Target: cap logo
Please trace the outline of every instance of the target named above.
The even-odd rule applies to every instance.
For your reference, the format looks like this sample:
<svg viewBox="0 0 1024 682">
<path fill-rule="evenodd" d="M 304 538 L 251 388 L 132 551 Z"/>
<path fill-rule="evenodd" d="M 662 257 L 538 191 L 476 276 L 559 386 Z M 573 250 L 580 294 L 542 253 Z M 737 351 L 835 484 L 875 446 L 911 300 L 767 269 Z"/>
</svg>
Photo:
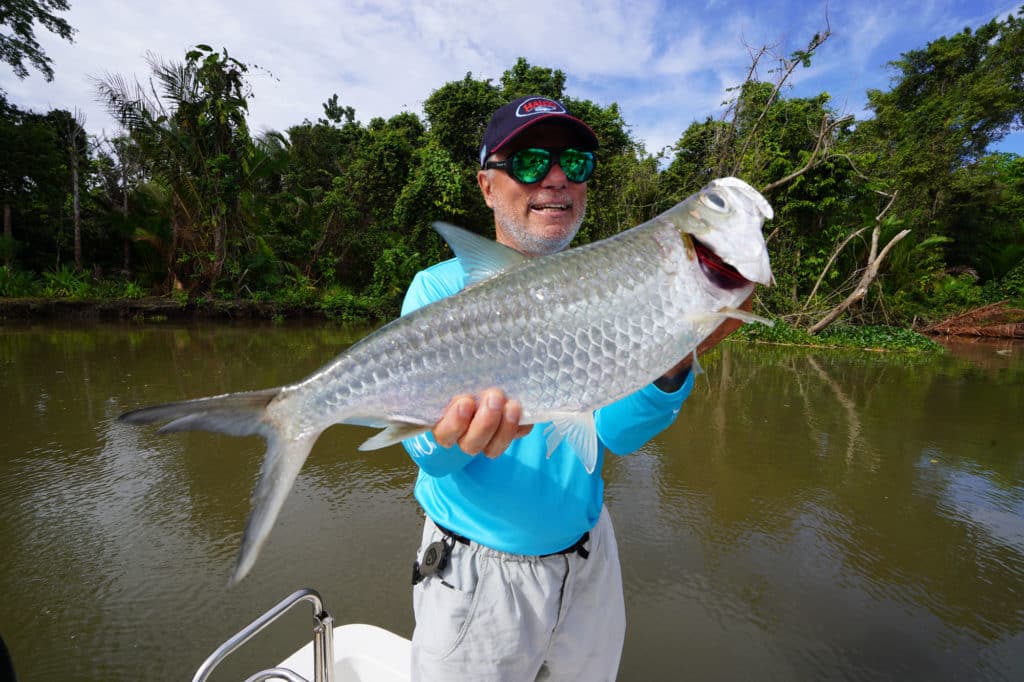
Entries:
<svg viewBox="0 0 1024 682">
<path fill-rule="evenodd" d="M 516 109 L 515 116 L 519 118 L 540 114 L 554 113 L 561 114 L 567 114 L 566 110 L 557 102 L 551 99 L 538 97 L 529 99 L 521 103 Z"/>
</svg>

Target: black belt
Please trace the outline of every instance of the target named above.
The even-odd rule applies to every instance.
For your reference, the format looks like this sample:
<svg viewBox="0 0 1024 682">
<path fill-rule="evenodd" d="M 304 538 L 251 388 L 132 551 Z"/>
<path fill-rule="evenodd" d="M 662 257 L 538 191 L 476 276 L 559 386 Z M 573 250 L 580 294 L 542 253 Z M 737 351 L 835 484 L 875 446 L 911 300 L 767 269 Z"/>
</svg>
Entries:
<svg viewBox="0 0 1024 682">
<path fill-rule="evenodd" d="M 545 557 L 578 553 L 581 558 L 586 559 L 589 557 L 589 550 L 586 549 L 585 545 L 590 539 L 589 531 L 587 531 L 572 545 L 561 550 L 538 556 Z M 434 522 L 438 529 L 442 534 L 460 544 L 469 545 L 471 541 L 469 538 L 458 534 Z"/>
</svg>

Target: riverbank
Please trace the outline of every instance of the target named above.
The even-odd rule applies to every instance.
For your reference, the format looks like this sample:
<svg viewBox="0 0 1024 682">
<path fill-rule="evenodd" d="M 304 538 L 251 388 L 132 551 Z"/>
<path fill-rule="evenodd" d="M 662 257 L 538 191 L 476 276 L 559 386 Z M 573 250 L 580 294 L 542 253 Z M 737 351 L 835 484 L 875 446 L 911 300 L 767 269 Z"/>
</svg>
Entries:
<svg viewBox="0 0 1024 682">
<path fill-rule="evenodd" d="M 227 300 L 193 299 L 183 302 L 167 297 L 154 297 L 134 299 L 73 299 L 36 297 L 14 298 L 0 298 L 0 322 L 128 322 L 143 323 L 216 321 L 339 321 L 320 308 L 285 305 L 279 302 L 259 302 L 245 299 Z M 758 325 L 745 325 L 733 335 L 732 340 L 779 345 L 827 348 L 844 348 L 881 351 L 941 352 L 944 344 L 937 341 L 949 335 L 930 331 L 925 333 L 903 328 L 835 324 L 813 337 L 778 320 L 773 327 Z M 347 319 L 348 324 L 374 325 L 382 321 L 368 317 L 364 319 Z M 977 339 L 979 335 L 963 335 L 964 340 Z"/>
<path fill-rule="evenodd" d="M 315 309 L 285 306 L 278 303 L 259 302 L 248 300 L 192 300 L 182 303 L 166 297 L 147 297 L 133 300 L 61 299 L 43 298 L 0 298 L 0 321 L 13 320 L 147 321 L 156 322 L 169 320 L 178 321 L 205 319 L 223 320 L 240 319 L 264 320 L 295 319 L 328 319 L 321 311 Z"/>
</svg>

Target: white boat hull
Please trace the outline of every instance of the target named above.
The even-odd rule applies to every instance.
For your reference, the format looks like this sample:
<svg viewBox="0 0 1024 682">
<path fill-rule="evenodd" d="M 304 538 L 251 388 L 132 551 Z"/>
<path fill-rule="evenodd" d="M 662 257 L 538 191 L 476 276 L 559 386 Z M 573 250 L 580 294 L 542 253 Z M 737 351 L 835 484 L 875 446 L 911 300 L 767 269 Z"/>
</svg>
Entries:
<svg viewBox="0 0 1024 682">
<path fill-rule="evenodd" d="M 335 682 L 410 682 L 411 644 L 409 640 L 377 626 L 362 624 L 346 624 L 333 628 L 333 643 Z M 311 642 L 283 661 L 279 667 L 293 671 L 309 680 L 313 680 L 314 668 L 313 642 Z"/>
</svg>

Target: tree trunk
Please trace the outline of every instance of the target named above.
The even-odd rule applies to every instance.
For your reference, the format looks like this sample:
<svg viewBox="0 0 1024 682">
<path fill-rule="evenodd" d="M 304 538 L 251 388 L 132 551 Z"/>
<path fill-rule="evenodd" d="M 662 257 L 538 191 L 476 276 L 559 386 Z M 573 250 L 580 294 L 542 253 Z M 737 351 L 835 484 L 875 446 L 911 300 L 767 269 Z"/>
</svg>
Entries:
<svg viewBox="0 0 1024 682">
<path fill-rule="evenodd" d="M 10 208 L 10 204 L 4 202 L 3 209 L 3 235 L 7 242 L 9 244 L 14 241 L 14 233 L 11 227 Z M 4 260 L 3 264 L 10 267 L 10 260 L 11 254 L 8 252 L 4 254 Z"/>
<path fill-rule="evenodd" d="M 74 256 L 74 265 L 76 273 L 82 271 L 81 219 L 80 202 L 80 194 L 77 156 L 73 150 L 71 159 L 72 181 L 73 209 Z"/>
<path fill-rule="evenodd" d="M 209 278 L 209 285 L 211 286 L 219 279 L 226 257 L 226 248 L 225 239 L 226 227 L 223 220 L 218 219 L 214 231 L 214 242 L 213 246 L 214 254 L 214 261 L 211 268 Z"/>
<path fill-rule="evenodd" d="M 125 235 L 123 241 L 123 265 L 122 269 L 126 277 L 131 277 L 131 241 L 130 236 Z M 122 165 L 122 185 L 123 189 L 122 208 L 122 213 L 126 226 L 128 218 L 128 195 L 127 178 Z"/>
<path fill-rule="evenodd" d="M 12 226 L 12 212 L 10 204 L 5 202 L 3 208 L 3 233 L 6 240 L 10 246 L 8 250 L 5 254 L 5 265 L 9 268 L 12 264 L 13 237 Z"/>
<path fill-rule="evenodd" d="M 177 257 L 177 251 L 180 239 L 179 214 L 179 200 L 175 194 L 172 198 L 171 231 L 171 243 L 167 253 L 168 285 L 168 290 L 172 291 L 181 286 L 175 268 Z"/>
</svg>

